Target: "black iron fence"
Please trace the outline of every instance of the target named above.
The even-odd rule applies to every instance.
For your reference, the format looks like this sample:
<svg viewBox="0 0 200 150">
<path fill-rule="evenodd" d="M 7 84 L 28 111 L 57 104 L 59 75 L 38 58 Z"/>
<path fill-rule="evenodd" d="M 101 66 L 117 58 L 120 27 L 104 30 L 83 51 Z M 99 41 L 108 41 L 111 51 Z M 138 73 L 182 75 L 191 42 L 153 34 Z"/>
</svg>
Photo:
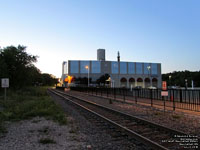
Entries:
<svg viewBox="0 0 200 150">
<path fill-rule="evenodd" d="M 156 105 L 161 106 L 168 107 L 173 109 L 174 111 L 177 107 L 179 109 L 183 109 L 195 111 L 200 111 L 200 90 L 196 90 L 176 89 L 169 89 L 168 92 L 168 96 L 162 97 L 161 93 L 162 89 L 136 89 L 118 88 L 104 88 L 84 87 L 71 87 L 71 90 L 73 90 L 81 92 L 87 92 L 88 94 L 105 97 L 112 99 L 119 100 L 126 102 L 144 103 L 151 104 L 151 106 Z"/>
</svg>

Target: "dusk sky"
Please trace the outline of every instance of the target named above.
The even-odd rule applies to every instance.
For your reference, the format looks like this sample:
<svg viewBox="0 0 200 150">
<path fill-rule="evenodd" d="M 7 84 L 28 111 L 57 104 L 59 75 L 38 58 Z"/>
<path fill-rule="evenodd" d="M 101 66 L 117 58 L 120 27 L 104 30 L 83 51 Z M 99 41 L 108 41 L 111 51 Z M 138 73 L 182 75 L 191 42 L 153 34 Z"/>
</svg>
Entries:
<svg viewBox="0 0 200 150">
<path fill-rule="evenodd" d="M 62 62 L 69 60 L 96 60 L 97 56 L 96 52 L 98 48 L 102 48 L 106 49 L 106 60 L 117 61 L 117 51 L 120 51 L 121 61 L 144 62 L 153 62 L 162 64 L 162 73 L 187 70 L 194 71 L 200 71 L 200 0 L 0 0 L 0 44 L 1 48 L 12 45 L 16 46 L 21 45 L 27 46 L 27 53 L 39 56 L 36 66 L 44 73 L 49 73 L 61 78 L 62 68 Z"/>
</svg>

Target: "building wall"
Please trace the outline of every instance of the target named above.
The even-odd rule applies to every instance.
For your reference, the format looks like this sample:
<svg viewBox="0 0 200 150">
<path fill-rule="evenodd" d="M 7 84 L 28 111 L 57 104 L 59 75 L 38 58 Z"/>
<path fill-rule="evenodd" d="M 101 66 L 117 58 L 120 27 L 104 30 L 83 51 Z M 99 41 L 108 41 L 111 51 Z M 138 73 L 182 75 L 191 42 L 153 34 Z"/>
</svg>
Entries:
<svg viewBox="0 0 200 150">
<path fill-rule="evenodd" d="M 132 84 L 133 88 L 135 86 L 149 87 L 147 86 L 153 85 L 153 81 L 152 83 L 153 78 L 157 79 L 157 87 L 161 89 L 161 64 L 159 63 L 147 63 L 131 62 L 127 62 L 107 61 L 93 61 L 87 60 L 89 61 L 84 61 L 76 60 L 78 61 L 73 60 L 69 60 L 68 63 L 68 75 L 75 76 L 76 78 L 81 77 L 88 77 L 88 70 L 84 67 L 87 66 L 89 67 L 89 75 L 91 79 L 92 77 L 92 81 L 96 81 L 99 77 L 105 74 L 109 74 L 115 87 L 121 87 L 123 86 L 130 87 L 129 79 L 132 78 L 136 81 Z M 140 80 L 141 79 L 138 78 L 141 78 L 143 82 L 136 82 Z M 147 66 L 151 67 L 148 71 Z M 149 83 L 148 80 L 147 78 L 151 79 Z M 126 80 L 128 82 L 120 82 Z M 147 82 L 145 84 L 145 78 L 146 80 Z"/>
</svg>

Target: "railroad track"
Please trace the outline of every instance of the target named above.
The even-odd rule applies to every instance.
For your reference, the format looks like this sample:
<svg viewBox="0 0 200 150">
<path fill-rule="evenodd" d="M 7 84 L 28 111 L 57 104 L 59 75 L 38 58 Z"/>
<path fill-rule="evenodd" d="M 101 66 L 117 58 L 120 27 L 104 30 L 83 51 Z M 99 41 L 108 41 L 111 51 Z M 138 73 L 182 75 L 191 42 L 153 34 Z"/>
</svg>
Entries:
<svg viewBox="0 0 200 150">
<path fill-rule="evenodd" d="M 76 105 L 98 117 L 101 121 L 99 122 L 105 122 L 110 125 L 111 126 L 109 126 L 112 131 L 112 133 L 115 132 L 119 133 L 119 135 L 127 138 L 128 139 L 133 139 L 138 141 L 146 145 L 152 149 L 155 150 L 177 150 L 186 149 L 184 144 L 179 144 L 183 141 L 180 141 L 180 139 L 188 136 L 184 133 L 170 128 L 165 127 L 161 125 L 150 122 L 141 118 L 136 117 L 119 111 L 114 110 L 98 104 L 84 100 L 79 98 L 57 90 L 52 90 L 52 89 L 49 91 L 69 101 L 75 105 Z M 190 147 L 190 149 L 194 149 L 197 147 Z"/>
</svg>

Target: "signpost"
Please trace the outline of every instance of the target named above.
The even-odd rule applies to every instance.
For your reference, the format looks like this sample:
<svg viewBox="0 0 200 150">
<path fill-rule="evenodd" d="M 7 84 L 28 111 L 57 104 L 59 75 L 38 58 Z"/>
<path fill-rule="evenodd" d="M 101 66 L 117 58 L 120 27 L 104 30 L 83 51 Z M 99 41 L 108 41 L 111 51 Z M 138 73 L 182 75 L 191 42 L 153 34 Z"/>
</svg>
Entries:
<svg viewBox="0 0 200 150">
<path fill-rule="evenodd" d="M 9 79 L 7 78 L 2 78 L 1 81 L 1 87 L 5 89 L 5 94 L 4 98 L 6 101 L 6 88 L 10 87 L 9 86 Z"/>
</svg>

